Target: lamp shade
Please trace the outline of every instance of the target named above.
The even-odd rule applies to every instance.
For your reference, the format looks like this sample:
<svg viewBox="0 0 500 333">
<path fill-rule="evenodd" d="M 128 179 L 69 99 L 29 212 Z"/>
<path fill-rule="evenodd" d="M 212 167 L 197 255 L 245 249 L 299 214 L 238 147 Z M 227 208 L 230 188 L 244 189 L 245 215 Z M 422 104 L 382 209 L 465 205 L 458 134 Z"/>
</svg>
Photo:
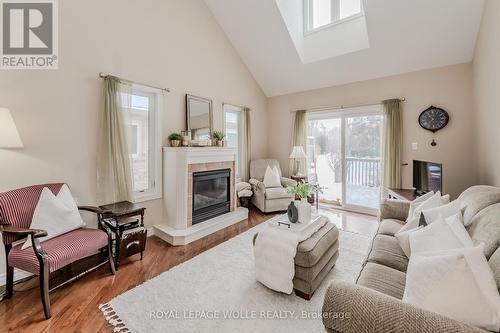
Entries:
<svg viewBox="0 0 500 333">
<path fill-rule="evenodd" d="M 9 110 L 5 108 L 0 108 L 0 148 L 22 148 L 23 144 L 20 137 L 16 126 Z"/>
<path fill-rule="evenodd" d="M 298 159 L 307 158 L 307 155 L 306 155 L 302 146 L 294 146 L 292 151 L 289 157 L 290 158 Z"/>
</svg>

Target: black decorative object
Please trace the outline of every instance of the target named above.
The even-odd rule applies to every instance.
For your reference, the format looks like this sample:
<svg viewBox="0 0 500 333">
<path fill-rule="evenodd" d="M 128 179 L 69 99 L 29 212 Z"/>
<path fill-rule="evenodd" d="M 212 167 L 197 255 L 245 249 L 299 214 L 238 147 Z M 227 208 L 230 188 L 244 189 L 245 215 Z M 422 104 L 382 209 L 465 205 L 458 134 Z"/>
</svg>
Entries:
<svg viewBox="0 0 500 333">
<path fill-rule="evenodd" d="M 419 221 L 419 225 L 417 226 L 422 226 L 424 227 L 428 225 L 427 223 L 424 215 L 422 211 L 420 214 Z"/>
<path fill-rule="evenodd" d="M 436 107 L 431 105 L 431 106 L 422 112 L 419 116 L 418 120 L 421 127 L 425 129 L 434 133 L 443 128 L 448 124 L 449 120 L 449 115 L 444 109 Z M 431 143 L 431 146 L 436 146 L 437 144 L 434 138 Z"/>
<path fill-rule="evenodd" d="M 296 223 L 298 220 L 298 210 L 293 201 L 292 201 L 288 207 L 287 212 L 288 218 L 291 223 Z"/>
<path fill-rule="evenodd" d="M 419 123 L 421 127 L 434 133 L 439 130 L 443 128 L 448 124 L 449 120 L 449 116 L 447 112 L 443 109 L 431 106 L 425 110 L 420 114 L 419 119 Z"/>
</svg>

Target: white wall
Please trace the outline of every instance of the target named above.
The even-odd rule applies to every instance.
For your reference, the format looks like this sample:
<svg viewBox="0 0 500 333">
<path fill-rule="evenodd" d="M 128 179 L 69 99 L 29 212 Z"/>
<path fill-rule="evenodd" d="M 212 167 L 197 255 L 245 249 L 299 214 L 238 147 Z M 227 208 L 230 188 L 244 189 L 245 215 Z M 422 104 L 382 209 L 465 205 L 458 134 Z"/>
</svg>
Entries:
<svg viewBox="0 0 500 333">
<path fill-rule="evenodd" d="M 444 192 L 449 193 L 454 197 L 476 181 L 474 165 L 471 156 L 473 152 L 472 111 L 472 77 L 471 64 L 469 63 L 366 81 L 269 98 L 268 109 L 269 143 L 269 156 L 278 158 L 284 170 L 288 169 L 291 140 L 292 118 L 290 111 L 320 107 L 374 103 L 390 98 L 405 97 L 407 101 L 403 105 L 403 161 L 411 164 L 403 169 L 403 186 L 408 189 L 412 184 L 412 159 L 418 159 L 443 163 Z M 450 115 L 450 121 L 447 127 L 436 133 L 437 147 L 431 147 L 432 133 L 421 128 L 418 123 L 418 114 L 431 105 L 444 108 Z M 418 142 L 418 151 L 411 150 L 411 142 Z"/>
<path fill-rule="evenodd" d="M 475 156 L 480 182 L 488 185 L 500 186 L 500 156 L 499 152 L 500 136 L 499 126 L 500 122 L 500 42 L 499 38 L 500 26 L 500 1 L 494 0 L 487 0 L 485 4 L 481 26 L 476 46 L 473 64 L 474 101 L 476 144 Z"/>
<path fill-rule="evenodd" d="M 98 78 L 98 72 L 111 73 L 145 83 L 170 88 L 172 92 L 166 95 L 166 103 L 163 116 L 163 137 L 174 131 L 179 131 L 185 128 L 185 116 L 184 95 L 188 93 L 214 99 L 215 127 L 223 130 L 222 101 L 252 108 L 252 157 L 264 157 L 267 153 L 267 100 L 264 95 L 202 0 L 155 0 L 131 1 L 109 0 L 105 1 L 93 0 L 80 1 L 65 0 L 59 2 L 59 69 L 54 71 L 42 70 L 24 71 L 18 70 L 0 71 L 0 106 L 11 109 L 25 146 L 23 150 L 0 150 L 0 191 L 46 182 L 67 182 L 81 204 L 96 204 L 96 169 L 97 121 L 101 103 L 102 79 Z M 146 225 L 153 225 L 162 221 L 162 200 L 146 202 Z M 4 264 L 0 261 L 0 273 L 4 271 Z"/>
</svg>

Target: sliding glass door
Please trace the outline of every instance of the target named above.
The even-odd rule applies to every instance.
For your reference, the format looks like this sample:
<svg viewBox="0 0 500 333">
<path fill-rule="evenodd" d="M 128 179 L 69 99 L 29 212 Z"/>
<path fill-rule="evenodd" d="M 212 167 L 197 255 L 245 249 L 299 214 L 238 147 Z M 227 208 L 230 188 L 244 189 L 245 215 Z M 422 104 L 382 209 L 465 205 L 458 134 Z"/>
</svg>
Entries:
<svg viewBox="0 0 500 333">
<path fill-rule="evenodd" d="M 342 118 L 330 117 L 325 118 L 320 117 L 308 119 L 308 145 L 307 149 L 309 162 L 308 178 L 310 182 L 321 184 L 324 190 L 320 196 L 321 202 L 342 206 L 344 196 L 343 185 L 343 174 L 342 123 Z"/>
<path fill-rule="evenodd" d="M 375 213 L 379 207 L 381 192 L 382 169 L 381 162 L 382 152 L 381 148 L 383 119 L 381 108 L 378 104 L 373 106 L 315 112 L 308 113 L 308 149 L 309 167 L 308 172 L 309 180 L 318 184 L 325 189 L 320 196 L 320 202 L 333 205 L 355 211 L 370 213 Z"/>
</svg>

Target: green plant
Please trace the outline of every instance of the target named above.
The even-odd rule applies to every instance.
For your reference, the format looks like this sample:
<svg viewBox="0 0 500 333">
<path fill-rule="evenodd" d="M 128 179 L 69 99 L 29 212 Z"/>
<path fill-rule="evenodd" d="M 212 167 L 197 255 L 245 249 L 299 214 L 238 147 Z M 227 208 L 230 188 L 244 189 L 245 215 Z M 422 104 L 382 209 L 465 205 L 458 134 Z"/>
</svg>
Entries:
<svg viewBox="0 0 500 333">
<path fill-rule="evenodd" d="M 311 185 L 307 183 L 300 183 L 295 186 L 288 186 L 286 189 L 289 194 L 301 199 L 306 198 L 314 191 L 313 185 Z"/>
<path fill-rule="evenodd" d="M 214 131 L 212 135 L 212 138 L 219 141 L 223 141 L 225 137 L 225 134 L 221 131 Z"/>
<path fill-rule="evenodd" d="M 168 138 L 170 141 L 179 140 L 179 141 L 182 140 L 182 135 L 178 133 L 173 133 L 169 135 Z"/>
</svg>

